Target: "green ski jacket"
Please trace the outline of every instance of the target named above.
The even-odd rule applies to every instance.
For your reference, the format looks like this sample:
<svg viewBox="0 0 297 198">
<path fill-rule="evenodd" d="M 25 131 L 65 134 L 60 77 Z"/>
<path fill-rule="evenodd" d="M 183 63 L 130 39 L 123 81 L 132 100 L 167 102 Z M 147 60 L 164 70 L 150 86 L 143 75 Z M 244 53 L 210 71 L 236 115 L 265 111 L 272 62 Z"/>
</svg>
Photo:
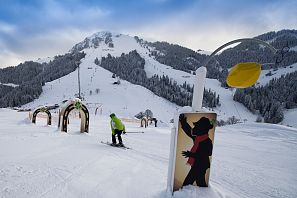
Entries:
<svg viewBox="0 0 297 198">
<path fill-rule="evenodd" d="M 110 122 L 112 133 L 114 136 L 115 134 L 115 129 L 122 130 L 124 133 L 125 131 L 125 126 L 121 121 L 120 119 L 115 116 L 113 117 L 112 117 Z"/>
</svg>

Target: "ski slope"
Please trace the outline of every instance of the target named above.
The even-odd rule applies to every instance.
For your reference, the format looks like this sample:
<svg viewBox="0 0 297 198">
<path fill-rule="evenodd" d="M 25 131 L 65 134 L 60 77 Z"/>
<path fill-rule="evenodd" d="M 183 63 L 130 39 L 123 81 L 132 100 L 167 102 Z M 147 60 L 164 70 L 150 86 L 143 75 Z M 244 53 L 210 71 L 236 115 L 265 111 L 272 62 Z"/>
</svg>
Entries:
<svg viewBox="0 0 297 198">
<path fill-rule="evenodd" d="M 83 134 L 79 132 L 79 120 L 70 118 L 69 133 L 63 133 L 57 130 L 56 123 L 52 126 L 46 126 L 46 119 L 38 117 L 36 126 L 28 121 L 28 112 L 18 112 L 6 109 L 0 109 L 0 195 L 5 198 L 20 197 L 24 198 L 41 197 L 73 198 L 78 197 L 99 197 L 110 198 L 119 197 L 128 198 L 149 197 L 158 198 L 171 197 L 166 193 L 168 160 L 170 139 L 170 127 L 151 127 L 144 129 L 135 124 L 125 123 L 128 131 L 145 131 L 140 134 L 128 134 L 123 136 L 124 143 L 133 149 L 125 150 L 108 146 L 99 142 L 110 140 L 109 118 L 105 116 L 91 116 L 89 134 Z M 250 198 L 259 197 L 263 198 L 282 197 L 291 198 L 296 197 L 297 191 L 296 185 L 297 181 L 297 160 L 296 156 L 297 148 L 297 129 L 277 125 L 265 124 L 241 124 L 217 128 L 213 154 L 213 160 L 209 188 L 201 188 L 187 187 L 173 194 L 175 198 L 189 197 L 226 198 L 235 197 Z"/>
<path fill-rule="evenodd" d="M 166 100 L 155 95 L 150 91 L 140 86 L 134 85 L 126 81 L 122 80 L 120 85 L 113 85 L 116 79 L 111 78 L 112 73 L 94 64 L 96 58 L 100 59 L 110 54 L 117 57 L 124 53 L 128 53 L 133 50 L 137 50 L 141 57 L 145 59 L 145 70 L 149 78 L 154 74 L 161 75 L 167 75 L 179 84 L 183 84 L 185 81 L 190 84 L 193 84 L 195 76 L 160 63 L 153 58 L 149 56 L 149 47 L 139 43 L 132 36 L 112 33 L 113 48 L 108 47 L 103 41 L 99 46 L 87 48 L 83 50 L 86 54 L 85 58 L 81 62 L 80 67 L 81 91 L 85 99 L 85 103 L 101 103 L 104 116 L 114 112 L 118 113 L 119 115 L 132 118 L 138 113 L 147 109 L 151 109 L 155 116 L 163 122 L 168 124 L 179 107 L 175 104 L 171 103 Z M 77 70 L 57 80 L 47 83 L 43 88 L 43 92 L 39 98 L 32 102 L 22 107 L 35 109 L 34 108 L 45 105 L 61 104 L 62 100 L 73 99 L 78 92 L 77 74 Z M 222 88 L 217 80 L 213 79 L 206 79 L 206 89 L 210 89 L 217 92 L 220 96 L 221 106 L 214 109 L 218 115 L 218 119 L 226 120 L 230 117 L 235 116 L 242 121 L 247 121 L 254 122 L 257 116 L 251 113 L 240 103 L 233 101 L 233 96 L 234 92 L 228 89 Z M 103 37 L 107 32 L 100 32 L 89 37 L 90 41 L 97 36 Z M 100 89 L 100 94 L 95 94 L 95 89 Z M 90 110 L 94 112 L 95 108 Z M 89 94 L 92 90 L 92 95 Z"/>
<path fill-rule="evenodd" d="M 115 113 L 121 116 L 132 118 L 138 113 L 147 109 L 151 110 L 157 118 L 165 123 L 169 123 L 178 106 L 162 98 L 157 96 L 150 91 L 140 86 L 132 84 L 126 81 L 122 80 L 120 85 L 112 85 L 117 80 L 112 77 L 112 73 L 94 64 L 94 61 L 96 53 L 88 53 L 80 65 L 81 87 L 83 97 L 85 98 L 84 103 L 102 105 L 102 114 L 107 115 Z M 35 108 L 44 105 L 52 105 L 57 103 L 61 105 L 63 100 L 73 99 L 78 92 L 77 75 L 77 70 L 57 80 L 47 83 L 43 87 L 43 91 L 39 98 L 23 106 L 25 108 Z M 94 114 L 96 105 L 90 105 L 90 113 Z M 98 94 L 96 94 L 96 89 L 100 90 Z M 92 91 L 92 95 L 90 95 L 90 91 Z"/>
</svg>

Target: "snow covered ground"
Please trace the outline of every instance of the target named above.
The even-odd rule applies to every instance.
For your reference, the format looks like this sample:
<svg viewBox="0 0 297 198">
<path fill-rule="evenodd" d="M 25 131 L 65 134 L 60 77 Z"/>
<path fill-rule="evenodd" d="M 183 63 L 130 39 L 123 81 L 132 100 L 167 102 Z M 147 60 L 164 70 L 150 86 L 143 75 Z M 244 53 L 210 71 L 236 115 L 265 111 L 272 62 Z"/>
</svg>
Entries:
<svg viewBox="0 0 297 198">
<path fill-rule="evenodd" d="M 0 81 L 0 85 L 2 85 L 14 87 L 17 87 L 20 86 L 12 83 L 1 83 Z"/>
<path fill-rule="evenodd" d="M 284 120 L 282 122 L 283 125 L 286 125 L 291 126 L 297 128 L 297 110 L 296 108 L 294 109 L 290 109 L 285 111 L 284 114 Z"/>
<path fill-rule="evenodd" d="M 49 62 L 54 60 L 54 57 L 48 57 L 44 58 L 39 58 L 33 62 L 37 62 L 42 64 L 43 63 L 49 63 Z"/>
<path fill-rule="evenodd" d="M 106 197 L 127 197 L 131 198 L 146 197 L 161 198 L 166 197 L 167 174 L 170 136 L 170 127 L 155 128 L 151 127 L 144 129 L 135 124 L 126 123 L 127 131 L 145 131 L 141 134 L 133 133 L 123 136 L 125 144 L 133 149 L 127 150 L 110 147 L 99 142 L 110 140 L 109 118 L 105 116 L 91 116 L 89 134 L 83 134 L 79 133 L 79 120 L 70 119 L 69 132 L 63 133 L 57 130 L 56 123 L 52 126 L 46 126 L 46 119 L 38 118 L 36 126 L 28 121 L 28 112 L 18 112 L 6 109 L 0 109 L 0 195 L 5 198 L 20 197 Z M 242 124 L 217 128 L 215 139 L 212 168 L 209 188 L 200 188 L 188 187 L 174 194 L 174 197 L 233 197 L 250 198 L 259 197 L 264 198 L 281 197 L 292 198 L 297 196 L 297 160 L 296 156 L 297 148 L 297 129 L 278 125 L 260 124 Z"/>
<path fill-rule="evenodd" d="M 265 85 L 271 80 L 274 78 L 279 78 L 283 75 L 297 71 L 297 63 L 294 64 L 286 67 L 279 68 L 276 70 L 272 69 L 266 70 L 262 70 L 257 85 Z M 267 75 L 267 74 L 271 72 L 271 75 Z"/>
</svg>

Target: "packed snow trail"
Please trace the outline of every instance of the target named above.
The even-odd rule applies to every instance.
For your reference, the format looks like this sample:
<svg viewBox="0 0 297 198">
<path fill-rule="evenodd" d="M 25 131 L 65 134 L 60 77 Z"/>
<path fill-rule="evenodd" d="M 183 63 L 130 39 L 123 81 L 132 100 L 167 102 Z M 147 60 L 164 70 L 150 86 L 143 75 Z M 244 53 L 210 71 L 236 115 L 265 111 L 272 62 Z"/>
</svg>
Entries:
<svg viewBox="0 0 297 198">
<path fill-rule="evenodd" d="M 131 198 L 146 197 L 161 198 L 166 197 L 167 175 L 170 135 L 170 127 L 149 127 L 145 129 L 131 123 L 126 123 L 127 131 L 144 131 L 144 133 L 133 133 L 122 136 L 124 144 L 132 148 L 127 150 L 110 147 L 100 143 L 100 141 L 110 141 L 111 135 L 108 117 L 91 117 L 89 134 L 79 132 L 79 120 L 70 119 L 69 133 L 61 133 L 55 126 L 45 126 L 46 120 L 38 119 L 36 126 L 27 120 L 28 114 L 0 108 L 0 195 L 5 198 L 20 197 L 100 197 L 109 198 L 116 197 Z M 245 198 L 260 197 L 268 198 L 277 197 L 296 197 L 297 191 L 296 183 L 297 163 L 296 153 L 297 149 L 297 130 L 293 128 L 266 124 L 242 124 L 217 128 L 215 139 L 213 158 L 209 188 L 202 188 L 186 187 L 182 190 L 174 194 L 174 198 L 189 197 L 206 197 L 210 198 L 225 197 L 241 197 Z"/>
</svg>

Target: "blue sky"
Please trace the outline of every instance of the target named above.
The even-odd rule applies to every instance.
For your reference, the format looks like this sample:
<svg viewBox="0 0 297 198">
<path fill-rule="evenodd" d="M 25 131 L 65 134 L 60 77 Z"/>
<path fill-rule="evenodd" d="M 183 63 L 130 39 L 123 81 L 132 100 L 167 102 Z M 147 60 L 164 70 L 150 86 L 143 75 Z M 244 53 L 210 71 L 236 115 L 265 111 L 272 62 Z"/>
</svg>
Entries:
<svg viewBox="0 0 297 198">
<path fill-rule="evenodd" d="M 228 41 L 244 37 L 252 37 L 270 31 L 277 31 L 283 29 L 297 29 L 297 0 L 174 0 L 63 0 L 0 0 L 0 67 L 15 65 L 26 60 L 31 60 L 65 53 L 74 45 L 93 33 L 104 30 L 139 36 L 148 39 L 167 41 L 185 46 L 195 50 L 200 49 L 213 50 Z"/>
</svg>

